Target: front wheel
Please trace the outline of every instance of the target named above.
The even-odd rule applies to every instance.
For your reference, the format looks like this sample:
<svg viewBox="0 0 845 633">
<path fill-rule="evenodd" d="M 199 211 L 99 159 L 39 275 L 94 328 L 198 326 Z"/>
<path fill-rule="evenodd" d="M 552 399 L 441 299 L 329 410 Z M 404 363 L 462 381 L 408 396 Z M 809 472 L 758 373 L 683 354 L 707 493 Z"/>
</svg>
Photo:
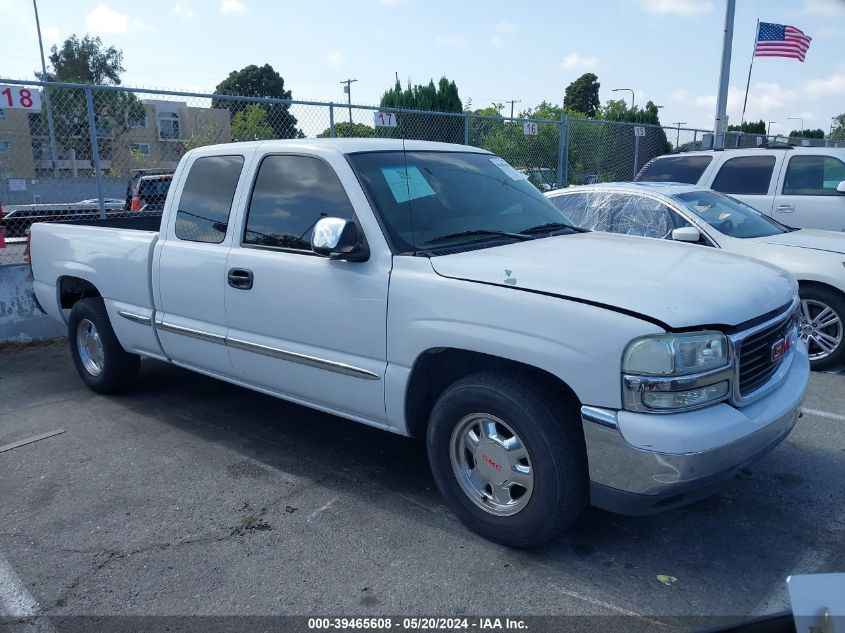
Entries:
<svg viewBox="0 0 845 633">
<path fill-rule="evenodd" d="M 512 547 L 532 547 L 553 539 L 576 521 L 588 503 L 588 477 L 584 439 L 575 408 L 564 398 L 550 389 L 541 388 L 521 374 L 508 372 L 473 374 L 458 381 L 445 390 L 434 406 L 427 431 L 427 445 L 430 464 L 436 483 L 447 504 L 465 525 L 482 536 Z"/>
<path fill-rule="evenodd" d="M 101 298 L 95 297 L 80 300 L 72 306 L 68 323 L 68 338 L 73 361 L 80 376 L 89 388 L 99 393 L 112 394 L 123 391 L 133 384 L 140 367 L 140 360 L 137 355 L 128 353 L 121 346 L 111 326 L 107 311 Z"/>
<path fill-rule="evenodd" d="M 815 286 L 807 286 L 799 290 L 801 305 L 801 315 L 798 335 L 807 343 L 811 369 L 816 370 L 827 369 L 845 363 L 845 345 L 843 341 L 845 330 L 845 297 L 836 290 Z"/>
</svg>

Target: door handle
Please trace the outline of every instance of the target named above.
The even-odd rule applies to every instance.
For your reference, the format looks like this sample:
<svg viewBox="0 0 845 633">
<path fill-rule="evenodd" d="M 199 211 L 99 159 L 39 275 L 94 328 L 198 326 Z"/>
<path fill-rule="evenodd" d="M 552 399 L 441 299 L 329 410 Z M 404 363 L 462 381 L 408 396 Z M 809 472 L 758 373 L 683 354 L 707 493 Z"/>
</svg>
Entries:
<svg viewBox="0 0 845 633">
<path fill-rule="evenodd" d="M 777 205 L 776 210 L 778 212 L 785 213 L 789 213 L 794 212 L 795 208 L 794 205 L 787 204 Z"/>
<path fill-rule="evenodd" d="M 250 270 L 237 268 L 233 268 L 228 271 L 228 285 L 237 289 L 250 290 L 253 286 L 253 272 Z"/>
</svg>

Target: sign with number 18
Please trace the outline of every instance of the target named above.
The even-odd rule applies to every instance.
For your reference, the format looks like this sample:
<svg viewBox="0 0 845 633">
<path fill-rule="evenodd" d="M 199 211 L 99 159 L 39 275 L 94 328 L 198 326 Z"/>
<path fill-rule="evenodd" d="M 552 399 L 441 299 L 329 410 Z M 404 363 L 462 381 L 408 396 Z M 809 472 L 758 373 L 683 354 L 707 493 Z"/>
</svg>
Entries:
<svg viewBox="0 0 845 633">
<path fill-rule="evenodd" d="M 0 108 L 16 108 L 28 110 L 41 110 L 41 100 L 39 91 L 25 86 L 10 86 L 0 85 Z"/>
</svg>

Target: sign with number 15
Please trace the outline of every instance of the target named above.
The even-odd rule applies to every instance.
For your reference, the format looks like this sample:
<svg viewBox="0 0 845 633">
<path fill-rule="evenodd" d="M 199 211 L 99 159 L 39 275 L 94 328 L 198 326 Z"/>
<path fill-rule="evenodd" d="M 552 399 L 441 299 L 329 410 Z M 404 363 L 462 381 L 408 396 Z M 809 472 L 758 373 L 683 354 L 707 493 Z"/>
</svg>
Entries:
<svg viewBox="0 0 845 633">
<path fill-rule="evenodd" d="M 12 86 L 0 85 L 0 108 L 18 108 L 28 110 L 41 110 L 41 100 L 39 91 L 23 86 Z"/>
</svg>

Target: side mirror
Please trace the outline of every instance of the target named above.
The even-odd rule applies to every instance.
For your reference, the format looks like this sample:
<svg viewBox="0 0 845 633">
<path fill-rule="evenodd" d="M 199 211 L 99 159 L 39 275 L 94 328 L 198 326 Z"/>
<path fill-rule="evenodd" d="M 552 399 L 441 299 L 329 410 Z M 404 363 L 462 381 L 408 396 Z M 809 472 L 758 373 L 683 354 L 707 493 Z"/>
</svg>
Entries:
<svg viewBox="0 0 845 633">
<path fill-rule="evenodd" d="M 699 230 L 693 227 L 681 227 L 673 230 L 671 234 L 672 240 L 676 241 L 696 243 L 700 241 L 701 237 Z"/>
<path fill-rule="evenodd" d="M 837 186 L 836 190 L 838 193 L 845 194 L 845 181 L 841 181 Z"/>
<path fill-rule="evenodd" d="M 318 220 L 313 229 L 311 240 L 311 247 L 315 253 L 326 256 L 334 260 L 345 260 L 355 262 L 363 262 L 369 258 L 369 251 L 366 245 L 359 240 L 357 227 L 354 222 L 334 217 L 326 217 Z"/>
</svg>

